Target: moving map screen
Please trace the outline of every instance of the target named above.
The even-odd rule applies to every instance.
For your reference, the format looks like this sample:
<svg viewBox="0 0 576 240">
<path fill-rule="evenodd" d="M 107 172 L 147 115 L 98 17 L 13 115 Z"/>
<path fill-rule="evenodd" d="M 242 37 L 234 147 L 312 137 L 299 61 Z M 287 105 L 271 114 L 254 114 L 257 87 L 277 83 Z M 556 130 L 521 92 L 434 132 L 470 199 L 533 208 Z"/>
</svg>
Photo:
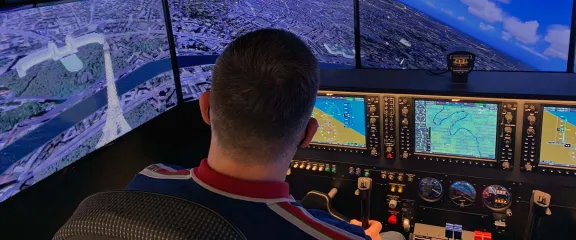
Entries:
<svg viewBox="0 0 576 240">
<path fill-rule="evenodd" d="M 321 96 L 318 96 L 313 110 L 312 116 L 318 120 L 319 128 L 311 143 L 339 146 L 343 147 L 366 148 L 366 136 L 365 101 L 364 97 Z"/>
<path fill-rule="evenodd" d="M 539 164 L 552 167 L 563 167 L 576 168 L 576 107 L 544 107 L 543 115 L 541 139 L 540 154 L 540 160 Z"/>
<path fill-rule="evenodd" d="M 452 49 L 461 47 L 472 48 L 476 56 L 475 70 L 516 71 L 566 71 L 568 55 L 573 4 L 573 0 L 400 0 L 359 0 L 362 63 L 364 67 L 399 69 L 446 69 L 445 56 Z"/>
<path fill-rule="evenodd" d="M 153 0 L 88 0 L 0 13 L 0 201 L 5 200 L 103 146 L 176 105 L 176 97 L 164 16 L 161 1 Z"/>
<path fill-rule="evenodd" d="M 230 42 L 242 35 L 255 30 L 266 28 L 274 28 L 287 30 L 299 36 L 303 41 L 307 43 L 318 60 L 321 68 L 351 68 L 355 65 L 354 54 L 354 17 L 353 0 L 284 0 L 280 1 L 272 0 L 268 1 L 260 0 L 215 0 L 209 1 L 187 0 L 168 0 L 179 66 L 183 68 L 189 68 L 181 72 L 181 83 L 184 94 L 184 99 L 188 101 L 196 100 L 211 83 L 211 65 Z"/>
<path fill-rule="evenodd" d="M 434 154 L 468 157 L 495 160 L 496 156 L 496 148 L 498 120 L 498 105 L 494 103 L 464 102 L 441 101 L 431 100 L 415 100 L 415 153 Z"/>
</svg>

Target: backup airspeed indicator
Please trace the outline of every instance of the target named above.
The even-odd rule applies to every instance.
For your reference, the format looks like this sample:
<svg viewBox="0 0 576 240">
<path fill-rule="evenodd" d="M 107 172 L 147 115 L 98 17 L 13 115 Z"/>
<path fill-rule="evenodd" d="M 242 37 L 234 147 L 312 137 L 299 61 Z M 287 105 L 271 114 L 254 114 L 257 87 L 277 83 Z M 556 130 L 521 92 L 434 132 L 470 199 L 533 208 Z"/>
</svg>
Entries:
<svg viewBox="0 0 576 240">
<path fill-rule="evenodd" d="M 418 184 L 418 195 L 424 200 L 428 202 L 435 202 L 439 201 L 442 197 L 443 193 L 443 189 L 442 185 L 440 181 L 434 178 L 428 177 L 421 179 Z"/>
</svg>

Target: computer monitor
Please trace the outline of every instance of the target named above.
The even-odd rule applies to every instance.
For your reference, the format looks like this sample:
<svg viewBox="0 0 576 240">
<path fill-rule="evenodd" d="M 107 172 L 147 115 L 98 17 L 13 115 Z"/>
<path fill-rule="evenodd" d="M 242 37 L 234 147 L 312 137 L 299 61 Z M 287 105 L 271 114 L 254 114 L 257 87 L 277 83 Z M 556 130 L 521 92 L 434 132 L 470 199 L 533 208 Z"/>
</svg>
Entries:
<svg viewBox="0 0 576 240">
<path fill-rule="evenodd" d="M 541 135 L 540 154 L 539 166 L 543 166 L 557 168 L 565 168 L 576 169 L 576 107 L 570 106 L 545 106 L 543 110 L 542 131 Z"/>
<path fill-rule="evenodd" d="M 303 41 L 307 43 L 318 60 L 321 68 L 353 68 L 355 63 L 354 40 L 354 0 L 335 0 L 325 1 L 295 0 L 273 1 L 251 0 L 224 0 L 208 1 L 186 0 L 168 0 L 178 59 L 178 64 L 181 69 L 181 83 L 185 100 L 190 101 L 196 100 L 210 85 L 211 64 L 214 64 L 217 57 L 231 41 L 242 35 L 255 30 L 266 28 L 274 28 L 287 30 L 299 36 Z"/>
<path fill-rule="evenodd" d="M 0 202 L 71 164 L 93 151 L 110 143 L 119 137 L 167 110 L 176 104 L 176 96 L 165 23 L 161 0 L 93 0 L 74 2 L 0 13 L 0 24 L 4 30 L 0 35 Z"/>
<path fill-rule="evenodd" d="M 440 155 L 445 156 L 470 158 L 494 161 L 496 160 L 496 155 L 499 111 L 497 103 L 459 101 L 419 99 L 415 101 L 415 132 L 415 153 L 427 155 Z"/>
<path fill-rule="evenodd" d="M 366 136 L 366 127 L 365 98 L 362 96 L 318 96 L 313 109 L 312 117 L 316 118 L 319 124 L 318 130 L 313 138 L 312 143 L 318 145 L 324 145 L 350 148 L 367 149 Z"/>
<path fill-rule="evenodd" d="M 361 0 L 360 5 L 360 26 L 362 57 L 363 67 L 398 69 L 446 69 L 446 55 L 451 49 L 461 47 L 472 48 L 475 55 L 475 70 L 500 71 L 567 71 L 573 3 L 571 0 L 401 0 Z"/>
</svg>

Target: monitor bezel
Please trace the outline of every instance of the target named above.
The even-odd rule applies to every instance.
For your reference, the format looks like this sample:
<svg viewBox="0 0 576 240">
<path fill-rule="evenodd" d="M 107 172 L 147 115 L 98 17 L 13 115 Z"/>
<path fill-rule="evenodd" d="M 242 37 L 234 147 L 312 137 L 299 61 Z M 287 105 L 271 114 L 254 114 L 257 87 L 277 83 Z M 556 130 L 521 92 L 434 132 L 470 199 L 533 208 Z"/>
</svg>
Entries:
<svg viewBox="0 0 576 240">
<path fill-rule="evenodd" d="M 412 133 L 410 137 L 412 146 L 415 146 L 410 150 L 414 156 L 421 157 L 428 157 L 444 159 L 452 159 L 466 161 L 473 161 L 491 163 L 500 163 L 500 155 L 498 150 L 501 144 L 498 137 L 502 131 L 499 123 L 502 121 L 502 109 L 501 102 L 497 101 L 484 100 L 480 101 L 470 99 L 448 98 L 412 98 L 412 104 L 414 111 L 411 117 L 411 122 L 413 123 L 409 127 Z M 496 126 L 495 143 L 496 143 L 494 151 L 495 155 L 494 159 L 474 157 L 458 155 L 425 153 L 416 151 L 416 133 L 415 129 L 416 125 L 416 101 L 436 101 L 453 102 L 474 103 L 495 104 L 497 107 L 497 119 L 495 124 Z"/>
<path fill-rule="evenodd" d="M 332 151 L 348 152 L 357 153 L 363 153 L 368 152 L 369 148 L 369 141 L 367 132 L 365 134 L 365 147 L 358 147 L 342 145 L 317 143 L 310 141 L 309 147 L 317 149 Z M 367 95 L 363 94 L 352 94 L 330 93 L 318 93 L 316 97 L 348 97 L 363 98 L 364 102 L 364 126 L 366 130 L 368 130 L 369 119 L 368 115 L 367 106 Z"/>
<path fill-rule="evenodd" d="M 542 135 L 544 131 L 544 118 L 545 108 L 549 107 L 553 107 L 570 108 L 576 109 L 576 105 L 549 104 L 542 104 L 540 105 L 541 111 L 540 109 L 541 112 L 537 118 L 538 123 L 537 125 L 539 129 L 536 131 L 537 135 L 537 151 L 538 149 L 537 156 L 537 165 L 535 165 L 539 168 L 543 168 L 557 170 L 565 170 L 576 171 L 576 166 L 574 167 L 558 166 L 554 166 L 546 164 L 543 165 L 541 161 L 542 147 Z"/>
</svg>

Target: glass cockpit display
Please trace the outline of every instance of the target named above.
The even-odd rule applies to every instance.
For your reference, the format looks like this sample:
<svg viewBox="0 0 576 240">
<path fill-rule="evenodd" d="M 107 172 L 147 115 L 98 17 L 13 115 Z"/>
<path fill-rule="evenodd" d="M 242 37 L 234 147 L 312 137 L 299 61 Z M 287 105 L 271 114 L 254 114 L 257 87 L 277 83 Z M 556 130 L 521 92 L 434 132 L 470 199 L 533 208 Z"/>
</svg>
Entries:
<svg viewBox="0 0 576 240">
<path fill-rule="evenodd" d="M 318 96 L 315 103 L 312 116 L 318 120 L 319 128 L 313 138 L 312 143 L 344 147 L 361 148 L 366 149 L 366 131 L 365 98 L 356 96 Z"/>
<path fill-rule="evenodd" d="M 415 152 L 423 154 L 433 154 L 477 158 L 489 160 L 495 160 L 496 156 L 496 147 L 498 127 L 498 104 L 492 103 L 451 101 L 435 100 L 415 100 Z"/>
<path fill-rule="evenodd" d="M 93 0 L 74 2 L 16 11 L 0 12 L 0 110 L 0 202 L 74 162 L 91 152 L 107 144 L 177 104 L 165 23 L 161 0 Z"/>
<path fill-rule="evenodd" d="M 540 153 L 540 160 L 539 165 L 542 166 L 561 168 L 569 168 L 576 169 L 576 107 L 565 107 L 545 106 L 543 109 L 543 114 Z"/>
<path fill-rule="evenodd" d="M 181 82 L 185 100 L 196 100 L 207 88 L 211 81 L 212 65 L 217 57 L 231 41 L 242 35 L 259 29 L 268 28 L 285 29 L 297 35 L 308 44 L 319 62 L 321 68 L 350 68 L 355 65 L 354 40 L 354 15 L 353 0 L 332 0 L 328 2 L 316 0 L 295 0 L 273 1 L 251 0 L 222 0 L 208 1 L 186 0 L 168 0 L 169 4 L 179 66 L 181 70 Z"/>
</svg>

